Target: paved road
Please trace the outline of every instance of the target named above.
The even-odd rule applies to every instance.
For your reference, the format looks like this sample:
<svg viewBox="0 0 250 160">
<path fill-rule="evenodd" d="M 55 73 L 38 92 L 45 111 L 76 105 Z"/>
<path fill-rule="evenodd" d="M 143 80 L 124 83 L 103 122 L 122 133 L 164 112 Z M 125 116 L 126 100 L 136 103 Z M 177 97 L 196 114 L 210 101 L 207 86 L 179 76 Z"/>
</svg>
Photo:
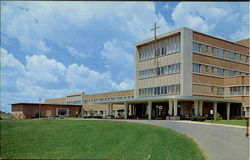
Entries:
<svg viewBox="0 0 250 160">
<path fill-rule="evenodd" d="M 245 138 L 246 129 L 240 128 L 232 127 L 217 125 L 210 125 L 206 124 L 194 123 L 182 121 L 175 121 L 157 120 L 153 120 L 149 121 L 145 120 L 126 120 L 126 121 L 143 123 L 152 124 L 169 128 L 173 129 L 195 139 L 200 145 L 207 153 L 209 159 L 212 160 L 249 160 L 249 138 Z"/>
</svg>

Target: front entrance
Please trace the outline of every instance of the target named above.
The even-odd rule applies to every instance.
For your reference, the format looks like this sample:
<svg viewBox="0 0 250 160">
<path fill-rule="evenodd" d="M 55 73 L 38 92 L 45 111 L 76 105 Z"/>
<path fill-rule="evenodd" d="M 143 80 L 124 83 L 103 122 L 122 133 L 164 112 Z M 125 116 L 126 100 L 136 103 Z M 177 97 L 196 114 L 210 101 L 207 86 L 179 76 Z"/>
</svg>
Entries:
<svg viewBox="0 0 250 160">
<path fill-rule="evenodd" d="M 163 117 L 162 112 L 163 106 L 161 105 L 156 105 L 156 112 L 155 119 L 162 119 L 162 115 Z"/>
</svg>

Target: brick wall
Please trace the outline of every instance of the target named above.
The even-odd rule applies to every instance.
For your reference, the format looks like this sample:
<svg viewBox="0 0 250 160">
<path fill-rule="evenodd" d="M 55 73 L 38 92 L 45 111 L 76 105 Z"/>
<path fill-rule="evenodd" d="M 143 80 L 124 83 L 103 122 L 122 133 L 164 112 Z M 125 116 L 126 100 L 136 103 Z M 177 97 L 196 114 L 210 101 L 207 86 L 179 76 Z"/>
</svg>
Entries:
<svg viewBox="0 0 250 160">
<path fill-rule="evenodd" d="M 193 38 L 194 40 L 209 44 L 223 48 L 228 49 L 233 51 L 242 53 L 248 55 L 249 55 L 249 48 L 245 46 L 239 45 L 235 43 L 234 43 L 224 40 L 210 36 L 200 33 L 194 31 L 193 34 Z"/>
<path fill-rule="evenodd" d="M 25 104 L 12 104 L 12 115 L 16 117 L 12 117 L 14 118 L 19 116 L 21 116 L 16 114 L 20 113 L 18 114 L 23 114 L 24 118 L 34 118 L 34 113 L 37 112 L 38 112 L 39 106 L 39 104 L 27 104 L 23 103 Z M 77 112 L 81 109 L 81 105 L 66 105 L 48 104 L 41 104 L 41 115 L 47 116 L 46 115 L 47 110 L 50 110 L 51 112 L 51 116 L 54 117 L 56 116 L 56 108 L 65 108 L 69 109 L 69 116 L 72 117 L 76 116 L 76 112 Z"/>
</svg>

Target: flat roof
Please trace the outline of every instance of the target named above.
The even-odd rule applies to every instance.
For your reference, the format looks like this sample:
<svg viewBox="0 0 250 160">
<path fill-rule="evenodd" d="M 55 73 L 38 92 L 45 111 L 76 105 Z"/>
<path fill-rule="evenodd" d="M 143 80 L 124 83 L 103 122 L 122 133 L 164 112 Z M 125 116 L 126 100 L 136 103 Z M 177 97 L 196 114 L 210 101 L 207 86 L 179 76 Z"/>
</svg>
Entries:
<svg viewBox="0 0 250 160">
<path fill-rule="evenodd" d="M 169 36 L 173 35 L 181 31 L 182 30 L 187 29 L 192 30 L 192 31 L 197 33 L 200 34 L 206 35 L 206 36 L 221 40 L 226 42 L 230 43 L 244 47 L 248 48 L 250 48 L 244 45 L 236 43 L 243 40 L 239 40 L 235 42 L 220 38 L 221 37 L 215 37 L 217 36 L 210 35 L 194 30 L 190 28 L 184 27 L 180 27 L 182 28 L 178 28 L 174 30 L 157 35 L 157 38 L 158 40 L 163 38 Z M 138 46 L 146 44 L 154 41 L 154 37 L 152 37 L 150 38 L 136 42 L 135 45 L 136 46 Z M 245 38 L 247 39 L 242 39 L 245 40 L 250 38 Z"/>
<path fill-rule="evenodd" d="M 200 97 L 198 96 L 179 96 L 175 95 L 177 96 L 163 96 L 149 97 L 131 98 L 127 99 L 111 100 L 106 100 L 99 102 L 93 102 L 96 104 L 111 104 L 111 103 L 115 104 L 132 103 L 130 104 L 141 103 L 145 103 L 149 101 L 156 102 L 164 102 L 174 99 L 188 101 L 201 100 L 205 102 L 223 102 L 238 103 L 242 103 L 242 101 L 236 100 L 225 99 L 219 98 Z"/>
<path fill-rule="evenodd" d="M 48 103 L 14 103 L 10 105 L 40 105 L 38 104 L 45 105 L 55 105 L 60 106 L 58 105 L 67 106 L 81 106 L 83 105 L 75 104 L 62 104 Z"/>
</svg>

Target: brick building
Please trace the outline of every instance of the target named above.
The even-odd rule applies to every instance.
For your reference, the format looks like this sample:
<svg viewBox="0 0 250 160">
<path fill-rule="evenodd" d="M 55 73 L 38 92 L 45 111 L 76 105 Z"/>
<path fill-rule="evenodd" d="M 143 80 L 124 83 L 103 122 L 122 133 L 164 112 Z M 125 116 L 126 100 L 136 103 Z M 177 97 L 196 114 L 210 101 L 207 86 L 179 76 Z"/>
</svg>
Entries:
<svg viewBox="0 0 250 160">
<path fill-rule="evenodd" d="M 81 111 L 82 105 L 57 104 L 53 104 L 35 103 L 14 103 L 16 104 L 12 104 L 12 115 L 14 119 L 20 119 L 35 118 L 35 114 L 40 112 L 40 117 L 47 117 L 66 116 L 75 117 Z"/>
</svg>

